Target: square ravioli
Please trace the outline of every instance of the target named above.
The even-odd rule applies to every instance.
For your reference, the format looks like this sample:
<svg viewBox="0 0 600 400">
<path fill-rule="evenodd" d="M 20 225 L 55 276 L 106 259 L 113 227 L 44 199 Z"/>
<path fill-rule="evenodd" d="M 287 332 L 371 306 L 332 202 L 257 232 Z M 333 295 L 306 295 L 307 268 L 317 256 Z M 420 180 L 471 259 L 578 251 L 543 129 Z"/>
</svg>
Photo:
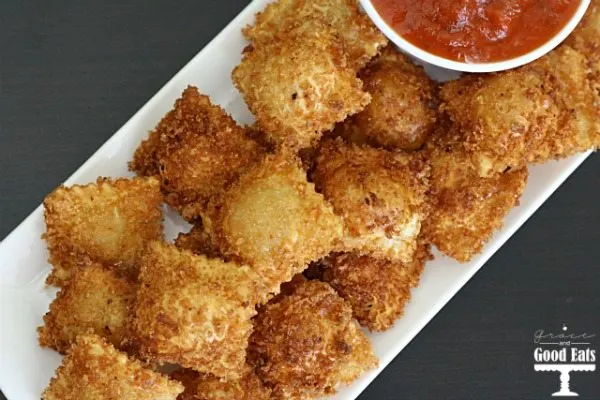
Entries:
<svg viewBox="0 0 600 400">
<path fill-rule="evenodd" d="M 424 223 L 424 235 L 443 253 L 461 262 L 466 262 L 479 253 L 495 231 L 502 227 L 504 218 L 512 208 L 516 206 L 526 186 L 528 172 L 526 167 L 501 173 L 488 178 L 479 177 L 477 168 L 459 146 L 441 146 L 430 148 L 430 160 L 432 171 L 431 183 L 432 207 L 431 215 Z"/>
<path fill-rule="evenodd" d="M 517 69 L 496 74 L 467 75 L 460 79 L 444 84 L 441 91 L 443 113 L 452 123 L 451 129 L 460 137 L 480 176 L 491 177 L 508 169 L 517 170 L 531 163 L 542 163 L 552 159 L 564 158 L 576 153 L 600 147 L 600 96 L 593 88 L 594 78 L 590 71 L 585 55 L 567 45 L 562 45 L 542 58 Z"/>
<path fill-rule="evenodd" d="M 426 262 L 432 258 L 429 245 L 420 240 L 413 260 L 409 263 L 395 262 L 383 259 L 360 255 L 356 253 L 334 253 L 321 262 L 322 274 L 322 280 L 329 283 L 336 291 L 352 308 L 354 316 L 362 326 L 366 327 L 372 331 L 383 331 L 389 329 L 402 316 L 405 307 L 411 296 L 411 289 L 417 286 Z"/>
<path fill-rule="evenodd" d="M 151 400 L 176 400 L 178 395 L 183 392 L 183 386 L 178 382 L 170 379 L 157 372 L 147 369 L 138 361 L 130 358 L 124 353 L 117 351 L 114 347 L 95 335 L 83 335 L 78 337 L 74 345 L 70 350 L 42 395 L 42 400 Z"/>
<path fill-rule="evenodd" d="M 208 97 L 199 93 L 196 87 L 188 86 L 172 108 L 146 140 L 139 145 L 130 164 L 130 169 L 143 176 L 160 176 L 162 189 L 166 194 L 166 202 L 177 210 L 189 221 L 195 220 L 203 210 L 209 198 L 235 180 L 243 170 L 263 156 L 264 150 L 257 142 L 248 137 L 246 130 L 238 125 L 221 107 L 212 104 Z"/>
<path fill-rule="evenodd" d="M 247 38 L 256 43 L 264 43 L 272 41 L 276 36 L 281 36 L 300 23 L 311 21 L 324 22 L 331 26 L 343 40 L 350 64 L 357 69 L 361 68 L 373 57 L 378 53 L 380 48 L 387 45 L 387 39 L 371 21 L 360 9 L 356 0 L 280 0 L 270 4 L 261 12 L 257 14 L 255 24 L 244 29 L 244 34 Z M 315 22 L 315 29 L 321 29 L 321 25 Z"/>
<path fill-rule="evenodd" d="M 247 267 L 195 254 L 165 243 L 152 242 L 141 263 L 140 284 L 136 297 L 133 315 L 132 331 L 142 357 L 154 362 L 179 364 L 185 367 L 222 377 L 237 378 L 243 370 L 248 337 L 252 329 L 251 318 L 256 314 L 255 307 L 261 292 L 260 284 L 254 273 Z"/>
<path fill-rule="evenodd" d="M 52 348 L 65 354 L 78 335 L 91 332 L 105 338 L 109 342 L 118 348 L 124 346 L 127 338 L 128 321 L 136 287 L 129 282 L 119 276 L 113 271 L 98 264 L 93 264 L 78 269 L 72 276 L 70 281 L 58 292 L 57 296 L 51 304 L 48 312 L 44 317 L 44 326 L 38 328 L 40 345 Z"/>
<path fill-rule="evenodd" d="M 363 372 L 376 367 L 378 363 L 369 340 L 361 330 L 357 322 L 352 319 L 352 311 L 349 305 L 326 283 L 314 281 L 298 281 L 288 289 L 290 293 L 281 294 L 259 310 L 249 345 L 248 357 L 251 365 L 255 366 L 256 372 L 263 382 L 273 390 L 273 399 L 313 399 L 321 396 L 333 394 L 340 385 L 350 383 L 359 377 Z"/>
<path fill-rule="evenodd" d="M 138 271 L 137 263 L 148 241 L 161 239 L 163 235 L 162 226 L 163 217 L 161 208 L 162 198 L 159 181 L 154 178 L 115 179 L 99 178 L 95 184 L 75 185 L 69 188 L 61 185 L 44 199 L 44 213 L 47 229 L 43 236 L 47 243 L 49 254 L 49 261 L 54 266 L 47 280 L 48 284 L 62 286 L 69 280 L 74 268 L 93 262 L 114 266 L 124 276 L 135 279 Z"/>
<path fill-rule="evenodd" d="M 342 44 L 334 32 L 326 24 L 316 21 L 305 23 L 294 28 L 279 40 L 255 44 L 246 51 L 241 63 L 233 71 L 232 78 L 256 119 L 259 126 L 274 143 L 298 149 L 314 145 L 325 131 L 332 129 L 336 123 L 361 110 L 370 102 L 370 96 L 362 90 L 362 83 L 356 76 L 356 71 L 348 65 Z"/>
<path fill-rule="evenodd" d="M 282 154 L 269 156 L 261 163 L 250 170 L 224 194 L 214 199 L 205 218 L 206 228 L 215 245 L 227 256 L 235 258 L 250 265 L 260 275 L 271 292 L 278 292 L 280 284 L 289 280 L 297 273 L 305 269 L 311 261 L 315 261 L 330 253 L 342 233 L 342 222 L 322 196 L 314 191 L 314 185 L 307 181 L 306 174 L 301 168 L 299 160 Z"/>
<path fill-rule="evenodd" d="M 271 390 L 265 386 L 263 384 L 253 370 L 248 366 L 243 374 L 240 378 L 230 380 L 219 378 L 211 374 L 200 374 L 192 370 L 179 370 L 174 372 L 171 377 L 183 383 L 185 387 L 185 391 L 178 400 L 267 400 L 271 399 Z"/>
<path fill-rule="evenodd" d="M 317 189 L 333 206 L 335 213 L 344 219 L 344 234 L 341 250 L 410 263 L 417 246 L 417 239 L 422 223 L 428 212 L 426 197 L 429 169 L 421 154 L 394 152 L 346 143 L 339 139 L 323 141 L 316 160 L 313 176 Z"/>
</svg>

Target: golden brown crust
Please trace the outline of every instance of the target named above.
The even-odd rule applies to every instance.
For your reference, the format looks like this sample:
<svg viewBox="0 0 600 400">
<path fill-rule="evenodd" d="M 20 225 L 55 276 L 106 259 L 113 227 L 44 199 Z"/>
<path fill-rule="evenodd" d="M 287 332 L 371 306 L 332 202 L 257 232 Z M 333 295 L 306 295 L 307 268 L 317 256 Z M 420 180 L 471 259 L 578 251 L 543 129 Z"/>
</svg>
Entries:
<svg viewBox="0 0 600 400">
<path fill-rule="evenodd" d="M 543 163 L 549 160 L 562 158 L 591 149 L 597 149 L 600 145 L 600 92 L 595 92 L 592 86 L 592 80 L 584 55 L 570 47 L 563 45 L 538 61 L 536 67 L 540 74 L 548 74 L 546 88 L 551 94 L 554 102 L 558 105 L 560 112 L 556 131 L 548 131 L 540 145 L 533 150 L 530 161 L 534 163 Z"/>
<path fill-rule="evenodd" d="M 47 243 L 50 256 L 49 261 L 54 267 L 47 280 L 48 284 L 63 286 L 70 278 L 73 269 L 94 261 L 106 265 L 114 265 L 121 274 L 134 280 L 138 271 L 137 263 L 147 243 L 162 238 L 162 213 L 161 206 L 162 198 L 158 180 L 151 178 L 117 179 L 99 178 L 95 184 L 75 185 L 69 188 L 60 186 L 45 198 L 44 203 L 47 230 L 43 237 Z"/>
<path fill-rule="evenodd" d="M 377 360 L 373 354 L 370 342 L 353 319 L 350 307 L 325 282 L 307 281 L 296 287 L 292 294 L 280 297 L 263 307 L 255 319 L 255 325 L 249 346 L 249 358 L 251 365 L 256 366 L 257 374 L 265 384 L 273 389 L 273 399 L 309 399 L 333 393 L 340 384 L 350 383 L 365 371 L 377 366 Z"/>
<path fill-rule="evenodd" d="M 38 328 L 40 346 L 53 348 L 64 355 L 79 334 L 93 333 L 105 338 L 117 348 L 123 346 L 127 337 L 128 321 L 136 287 L 129 282 L 117 276 L 115 272 L 98 264 L 94 264 L 78 269 L 72 276 L 70 281 L 59 291 L 44 318 L 44 326 Z"/>
<path fill-rule="evenodd" d="M 320 29 L 321 25 L 316 22 L 325 23 L 335 30 L 344 42 L 345 50 L 348 54 L 349 61 L 353 68 L 360 69 L 387 44 L 387 39 L 374 25 L 368 17 L 362 13 L 356 0 L 280 0 L 270 4 L 261 12 L 256 15 L 256 20 L 254 25 L 246 27 L 243 32 L 247 38 L 255 43 L 267 43 L 272 41 L 278 36 L 284 35 L 299 24 L 315 21 L 314 30 Z"/>
<path fill-rule="evenodd" d="M 421 147 L 431 132 L 436 120 L 437 98 L 437 85 L 428 77 L 423 68 L 412 63 L 407 56 L 401 53 L 392 45 L 383 50 L 381 55 L 360 72 L 359 77 L 364 83 L 364 88 L 371 96 L 371 102 L 365 109 L 353 117 L 354 123 L 366 142 L 390 149 L 415 150 Z"/>
<path fill-rule="evenodd" d="M 268 155 L 261 163 L 253 167 L 223 194 L 214 198 L 209 206 L 208 214 L 203 219 L 207 230 L 215 246 L 227 256 L 235 258 L 249 264 L 263 279 L 268 288 L 273 292 L 278 292 L 280 284 L 289 280 L 297 273 L 301 272 L 312 261 L 316 261 L 329 253 L 342 233 L 342 220 L 335 216 L 331 207 L 306 179 L 306 175 L 299 165 L 299 161 L 284 154 Z"/>
<path fill-rule="evenodd" d="M 441 90 L 442 103 L 441 110 L 453 123 L 451 129 L 463 137 L 464 145 L 480 176 L 491 177 L 510 168 L 514 170 L 525 167 L 529 163 L 539 163 L 568 156 L 578 152 L 600 147 L 600 125 L 597 120 L 600 114 L 598 93 L 592 89 L 593 79 L 589 72 L 584 55 L 565 44 L 535 62 L 517 69 L 500 73 L 483 75 L 468 75 L 458 80 L 444 84 Z"/>
<path fill-rule="evenodd" d="M 442 86 L 440 93 L 443 102 L 441 109 L 453 123 L 453 129 L 459 130 L 464 137 L 464 145 L 471 155 L 480 176 L 492 176 L 509 168 L 520 168 L 528 163 L 532 149 L 538 147 L 543 140 L 546 132 L 557 128 L 559 109 L 545 89 L 546 79 L 533 68 L 525 67 L 496 74 L 478 75 L 467 75 L 459 80 L 448 82 Z"/>
<path fill-rule="evenodd" d="M 356 76 L 356 71 L 348 66 L 342 43 L 330 27 L 320 22 L 310 23 L 308 22 L 293 29 L 278 40 L 266 43 L 258 43 L 244 54 L 243 61 L 233 70 L 232 79 L 256 118 L 258 124 L 274 143 L 298 149 L 315 145 L 322 133 L 333 128 L 334 124 L 363 109 L 370 100 L 370 96 L 362 90 L 362 83 Z M 315 24 L 321 28 L 316 29 Z"/>
<path fill-rule="evenodd" d="M 243 371 L 247 342 L 252 326 L 250 320 L 255 313 L 255 306 L 262 291 L 261 286 L 256 277 L 248 267 L 200 256 L 164 243 L 152 242 L 142 262 L 139 287 L 135 303 L 132 330 L 143 358 L 160 363 L 175 363 L 201 372 L 212 373 L 218 376 L 236 378 Z"/>
<path fill-rule="evenodd" d="M 567 39 L 565 43 L 571 46 L 582 53 L 586 57 L 588 66 L 591 72 L 593 83 L 597 91 L 600 87 L 600 1 L 596 0 L 592 0 L 588 9 L 584 17 L 575 30 Z"/>
<path fill-rule="evenodd" d="M 183 390 L 183 385 L 149 369 L 145 369 L 139 361 L 128 358 L 126 354 L 119 352 L 112 346 L 96 335 L 82 335 L 77 338 L 76 342 L 70 350 L 42 395 L 42 400 L 140 400 L 175 400 Z"/>
<path fill-rule="evenodd" d="M 188 86 L 175 104 L 173 109 L 164 117 L 146 141 L 139 146 L 130 165 L 130 169 L 141 175 L 159 175 L 167 203 L 177 210 L 189 221 L 195 220 L 203 210 L 209 198 L 235 180 L 243 170 L 263 156 L 264 150 L 258 143 L 248 137 L 245 132 L 221 107 L 213 105 L 208 97 L 200 94 L 196 87 Z"/>
<path fill-rule="evenodd" d="M 506 172 L 487 178 L 479 177 L 477 168 L 461 146 L 446 142 L 443 137 L 433 140 L 428 150 L 431 167 L 431 196 L 433 205 L 431 215 L 425 221 L 423 228 L 424 235 L 443 253 L 462 262 L 467 262 L 480 251 L 495 231 L 501 228 L 506 214 L 517 205 L 526 185 L 528 175 L 527 168 Z"/>
<path fill-rule="evenodd" d="M 180 370 L 175 372 L 171 375 L 173 378 L 182 382 L 186 388 L 185 392 L 180 395 L 177 400 L 270 400 L 271 390 L 265 387 L 257 376 L 250 367 L 247 367 L 242 377 L 238 379 L 228 380 L 216 377 L 211 374 L 200 374 L 191 370 Z"/>
<path fill-rule="evenodd" d="M 210 258 L 224 258 L 220 251 L 214 246 L 209 234 L 204 228 L 201 222 L 197 222 L 188 233 L 179 233 L 174 243 L 177 247 L 184 250 L 188 250 L 198 255 L 205 255 Z"/>
<path fill-rule="evenodd" d="M 421 224 L 428 212 L 426 197 L 429 169 L 420 153 L 393 152 L 350 144 L 338 139 L 324 141 L 321 146 L 313 175 L 316 187 L 333 206 L 335 212 L 344 219 L 344 236 L 341 250 L 350 252 L 355 251 L 365 255 L 407 262 L 412 260 Z"/>
<path fill-rule="evenodd" d="M 383 259 L 378 259 L 368 256 L 361 256 L 355 253 L 334 253 L 323 261 L 323 280 L 331 285 L 337 292 L 352 308 L 354 316 L 360 324 L 373 331 L 383 331 L 389 329 L 402 315 L 411 295 L 411 289 L 417 286 L 426 261 L 432 258 L 428 244 L 420 242 L 414 260 L 409 263 L 394 262 Z"/>
</svg>

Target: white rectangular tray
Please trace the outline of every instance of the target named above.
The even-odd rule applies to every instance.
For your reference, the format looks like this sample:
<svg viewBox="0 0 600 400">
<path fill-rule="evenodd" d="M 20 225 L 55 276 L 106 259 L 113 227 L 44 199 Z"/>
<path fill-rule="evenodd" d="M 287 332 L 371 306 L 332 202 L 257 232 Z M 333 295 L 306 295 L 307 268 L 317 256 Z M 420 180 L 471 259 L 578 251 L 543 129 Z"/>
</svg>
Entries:
<svg viewBox="0 0 600 400">
<path fill-rule="evenodd" d="M 41 205 L 17 227 L 0 245 L 0 388 L 9 400 L 37 400 L 60 361 L 60 356 L 53 351 L 39 348 L 37 341 L 36 327 L 42 324 L 42 318 L 55 294 L 55 289 L 44 288 L 44 279 L 49 270 L 46 247 L 40 236 L 45 231 Z M 67 180 L 66 184 L 93 182 L 98 176 L 128 176 L 127 163 L 137 145 L 157 123 L 188 84 L 195 85 L 228 111 L 241 123 L 251 123 L 252 117 L 230 80 L 230 71 L 239 63 L 245 43 L 240 31 L 243 26 L 252 22 L 254 14 L 262 9 L 269 0 L 255 0 L 232 21 L 223 31 L 179 72 L 84 164 Z M 436 260 L 427 264 L 420 286 L 416 290 L 403 318 L 390 330 L 384 333 L 370 335 L 380 362 L 379 369 L 369 372 L 351 386 L 343 388 L 333 399 L 355 399 L 387 364 L 394 358 L 500 247 L 587 157 L 588 152 L 559 162 L 554 162 L 530 168 L 530 180 L 520 206 L 512 211 L 505 221 L 505 225 L 487 245 L 482 253 L 467 264 L 461 265 L 436 253 Z M 166 221 L 167 237 L 173 237 L 184 225 L 170 213 Z"/>
</svg>

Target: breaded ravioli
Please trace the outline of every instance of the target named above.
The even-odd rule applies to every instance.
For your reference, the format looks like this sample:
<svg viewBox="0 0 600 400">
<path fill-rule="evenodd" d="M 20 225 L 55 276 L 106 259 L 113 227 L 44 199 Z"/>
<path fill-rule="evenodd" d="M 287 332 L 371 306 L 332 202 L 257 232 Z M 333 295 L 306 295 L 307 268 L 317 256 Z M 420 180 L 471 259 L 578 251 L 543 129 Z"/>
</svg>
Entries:
<svg viewBox="0 0 600 400">
<path fill-rule="evenodd" d="M 107 265 L 114 265 L 121 274 L 133 279 L 137 276 L 139 259 L 147 243 L 162 238 L 162 223 L 163 217 L 161 209 L 162 198 L 159 181 L 153 178 L 117 179 L 99 178 L 95 184 L 77 185 L 68 188 L 61 185 L 45 198 L 44 203 L 45 220 L 47 229 L 43 237 L 47 242 L 50 262 L 54 267 L 47 280 L 48 284 L 62 286 L 70 279 L 73 269 L 91 262 L 97 262 Z"/>
<path fill-rule="evenodd" d="M 313 175 L 316 187 L 333 206 L 335 213 L 344 219 L 344 236 L 342 242 L 342 250 L 350 252 L 355 251 L 361 254 L 398 261 L 411 262 L 416 246 L 416 240 L 423 220 L 427 215 L 428 210 L 426 198 L 429 170 L 422 156 L 417 153 L 394 152 L 346 143 L 341 138 L 322 142 Z"/>
<path fill-rule="evenodd" d="M 559 117 L 559 108 L 545 88 L 547 81 L 545 76 L 529 66 L 494 74 L 467 75 L 455 81 L 450 81 L 442 86 L 440 93 L 442 101 L 441 110 L 453 123 L 452 129 L 458 130 L 464 138 L 464 145 L 468 150 L 480 176 L 492 176 L 502 172 L 508 168 L 521 168 L 529 162 L 532 150 L 539 147 L 548 131 L 556 131 Z"/>
<path fill-rule="evenodd" d="M 200 94 L 196 87 L 188 86 L 176 102 L 174 107 L 161 121 L 149 137 L 138 147 L 129 168 L 141 175 L 153 175 L 160 176 L 162 189 L 166 194 L 166 202 L 177 210 L 189 221 L 195 220 L 203 210 L 209 198 L 235 180 L 243 170 L 263 156 L 264 150 L 259 144 L 247 136 L 245 129 L 241 127 L 220 107 L 212 104 L 208 97 Z"/>
<path fill-rule="evenodd" d="M 226 256 L 232 257 L 250 265 L 262 278 L 270 291 L 276 293 L 281 283 L 288 281 L 296 274 L 305 269 L 311 261 L 316 261 L 329 253 L 342 234 L 342 220 L 335 215 L 331 207 L 320 194 L 316 193 L 313 184 L 307 181 L 306 174 L 300 166 L 299 160 L 285 154 L 278 154 L 269 156 L 242 176 L 228 191 L 214 198 L 209 207 L 209 212 L 203 220 L 216 248 L 220 249 Z"/>
<path fill-rule="evenodd" d="M 188 368 L 222 377 L 237 378 L 243 370 L 248 337 L 252 328 L 250 319 L 255 315 L 255 306 L 261 293 L 260 284 L 248 267 L 198 255 L 165 243 L 152 242 L 141 263 L 140 284 L 136 297 L 132 327 L 134 338 L 139 345 L 142 357 L 154 362 L 179 364 Z"/>
<path fill-rule="evenodd" d="M 242 62 L 235 68 L 232 74 L 233 81 L 256 118 L 258 124 L 271 140 L 278 145 L 297 149 L 314 146 L 325 131 L 332 129 L 335 123 L 342 121 L 348 116 L 362 110 L 370 102 L 370 96 L 362 90 L 362 83 L 356 76 L 356 71 L 349 66 L 344 50 L 343 44 L 329 26 L 319 21 L 307 22 L 294 28 L 278 40 L 264 43 L 257 43 L 245 52 Z"/>
<path fill-rule="evenodd" d="M 465 154 L 463 149 L 457 146 L 436 144 L 430 151 L 429 161 L 431 165 L 432 210 L 423 227 L 424 235 L 443 253 L 461 262 L 466 262 L 479 253 L 494 232 L 502 227 L 504 218 L 512 208 L 517 205 L 526 185 L 528 174 L 526 167 L 501 173 L 488 178 L 479 177 L 477 168 Z"/>
<path fill-rule="evenodd" d="M 334 393 L 341 384 L 347 384 L 358 378 L 364 371 L 377 367 L 377 362 L 369 340 L 360 329 L 358 323 L 352 319 L 352 311 L 348 304 L 326 283 L 315 281 L 307 281 L 298 285 L 292 294 L 279 296 L 262 308 L 255 319 L 254 330 L 250 340 L 248 356 L 250 364 L 255 366 L 258 375 L 265 384 L 273 389 L 273 399 L 310 399 Z"/>
<path fill-rule="evenodd" d="M 547 131 L 542 142 L 533 151 L 530 160 L 534 163 L 543 163 L 552 159 L 559 159 L 592 149 L 600 148 L 600 92 L 594 91 L 586 60 L 583 54 L 568 46 L 563 45 L 538 61 L 535 66 L 539 73 L 548 75 L 546 89 L 552 96 L 553 100 L 558 106 L 560 111 L 558 125 L 556 131 Z"/>
<path fill-rule="evenodd" d="M 42 400 L 172 400 L 176 400 L 177 396 L 183 391 L 183 387 L 179 382 L 171 380 L 157 372 L 144 368 L 140 362 L 130 358 L 124 353 L 119 352 L 112 346 L 96 335 L 83 335 L 78 337 L 75 343 L 70 350 L 42 395 Z"/>
<path fill-rule="evenodd" d="M 209 235 L 204 228 L 201 222 L 197 222 L 188 233 L 179 233 L 174 243 L 176 247 L 193 252 L 194 254 L 205 255 L 210 258 L 224 258 L 220 251 L 214 246 Z"/>
<path fill-rule="evenodd" d="M 436 121 L 437 95 L 437 86 L 427 75 L 421 67 L 412 63 L 407 56 L 401 53 L 392 45 L 383 50 L 381 55 L 360 72 L 359 77 L 364 83 L 365 90 L 370 94 L 372 99 L 365 109 L 353 117 L 354 124 L 369 143 L 390 149 L 415 150 L 421 147 L 431 132 Z"/>
<path fill-rule="evenodd" d="M 362 326 L 366 327 L 372 331 L 383 331 L 389 329 L 402 314 L 411 296 L 411 289 L 417 286 L 426 261 L 432 258 L 428 245 L 420 241 L 413 260 L 409 263 L 394 262 L 384 259 L 379 259 L 354 253 L 334 253 L 322 261 L 323 273 L 322 279 L 330 284 L 337 292 L 352 308 L 354 316 Z"/>
<path fill-rule="evenodd" d="M 463 146 L 473 161 L 480 176 L 491 177 L 508 169 L 520 169 L 531 163 L 540 163 L 600 147 L 600 108 L 599 94 L 592 89 L 593 80 L 583 54 L 569 46 L 562 45 L 551 53 L 523 67 L 501 73 L 482 75 L 468 75 L 456 81 L 446 83 L 441 90 L 443 117 L 452 120 L 452 129 L 465 140 Z"/>
<path fill-rule="evenodd" d="M 172 374 L 172 377 L 182 382 L 186 388 L 184 393 L 177 400 L 267 400 L 271 399 L 271 390 L 262 384 L 259 378 L 250 367 L 246 367 L 245 373 L 238 379 L 225 379 L 216 377 L 210 374 L 200 374 L 190 370 L 180 370 Z"/>
<path fill-rule="evenodd" d="M 92 332 L 104 338 L 118 348 L 122 346 L 127 338 L 128 321 L 136 287 L 129 282 L 115 274 L 115 272 L 98 264 L 94 264 L 78 269 L 72 276 L 70 281 L 58 292 L 57 296 L 50 305 L 50 309 L 44 317 L 44 326 L 38 328 L 40 346 L 53 348 L 63 354 L 67 351 L 78 335 Z"/>
<path fill-rule="evenodd" d="M 350 64 L 357 69 L 362 67 L 379 52 L 379 49 L 387 44 L 387 40 L 367 16 L 360 12 L 357 0 L 280 0 L 270 4 L 261 12 L 257 14 L 255 24 L 244 29 L 244 35 L 254 43 L 267 43 L 273 41 L 277 36 L 281 36 L 301 23 L 316 21 L 314 25 L 314 30 L 322 29 L 321 23 L 327 23 L 343 40 Z"/>
<path fill-rule="evenodd" d="M 592 75 L 593 82 L 597 90 L 600 88 L 600 0 L 591 0 L 590 5 L 584 17 L 572 34 L 567 39 L 565 43 L 571 46 L 582 53 L 586 57 L 587 63 Z"/>
</svg>

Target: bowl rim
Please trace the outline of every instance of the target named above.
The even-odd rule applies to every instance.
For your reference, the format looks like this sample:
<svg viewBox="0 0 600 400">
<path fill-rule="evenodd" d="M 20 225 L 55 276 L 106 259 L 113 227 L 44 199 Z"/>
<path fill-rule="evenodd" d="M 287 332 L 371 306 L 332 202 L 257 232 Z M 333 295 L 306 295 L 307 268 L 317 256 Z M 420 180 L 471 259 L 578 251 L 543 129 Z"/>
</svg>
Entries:
<svg viewBox="0 0 600 400">
<path fill-rule="evenodd" d="M 580 0 L 580 4 L 572 17 L 560 31 L 545 43 L 530 52 L 514 58 L 495 62 L 483 63 L 469 63 L 451 60 L 440 56 L 435 55 L 420 48 L 407 41 L 385 22 L 373 4 L 371 0 L 360 0 L 361 6 L 370 18 L 386 37 L 402 50 L 407 53 L 429 64 L 448 69 L 462 72 L 479 73 L 496 72 L 516 68 L 532 62 L 550 52 L 566 39 L 579 23 L 582 19 L 591 3 L 591 0 Z"/>
</svg>

